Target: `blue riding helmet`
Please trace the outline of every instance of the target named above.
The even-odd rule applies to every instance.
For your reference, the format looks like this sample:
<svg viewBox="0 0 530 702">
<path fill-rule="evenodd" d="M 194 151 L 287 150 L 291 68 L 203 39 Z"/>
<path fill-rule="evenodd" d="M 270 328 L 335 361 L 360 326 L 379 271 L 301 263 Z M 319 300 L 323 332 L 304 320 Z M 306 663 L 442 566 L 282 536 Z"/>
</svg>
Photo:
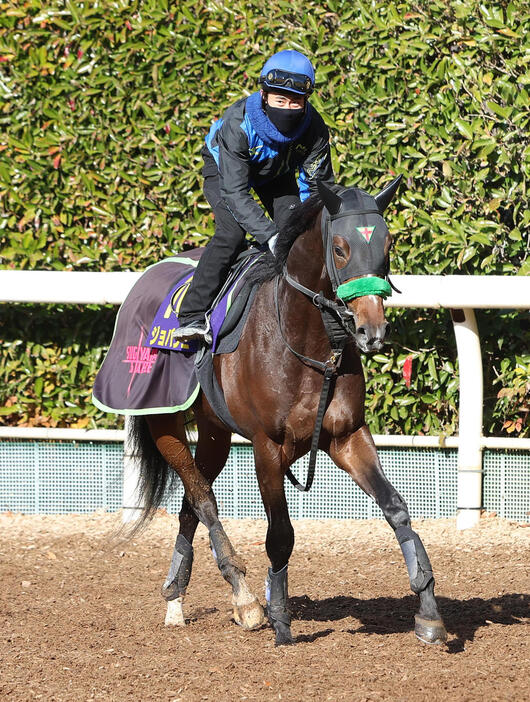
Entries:
<svg viewBox="0 0 530 702">
<path fill-rule="evenodd" d="M 294 50 L 283 50 L 273 55 L 265 64 L 261 72 L 259 82 L 265 91 L 277 89 L 308 96 L 313 92 L 315 79 L 315 72 L 310 60 L 301 53 Z"/>
</svg>

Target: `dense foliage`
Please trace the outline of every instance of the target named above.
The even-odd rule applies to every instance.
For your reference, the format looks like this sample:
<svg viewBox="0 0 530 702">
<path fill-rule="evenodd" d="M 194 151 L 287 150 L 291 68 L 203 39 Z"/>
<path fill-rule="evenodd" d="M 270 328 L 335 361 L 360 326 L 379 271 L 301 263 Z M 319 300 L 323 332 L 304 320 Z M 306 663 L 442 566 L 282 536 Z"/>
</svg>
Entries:
<svg viewBox="0 0 530 702">
<path fill-rule="evenodd" d="M 529 120 L 529 58 L 526 39 L 530 25 L 530 5 L 527 1 L 479 3 L 474 0 L 417 2 L 273 0 L 265 5 L 254 0 L 199 0 L 80 3 L 0 0 L 0 254 L 2 267 L 71 270 L 137 270 L 186 247 L 204 243 L 213 232 L 213 221 L 201 192 L 200 149 L 209 124 L 237 97 L 254 91 L 264 57 L 281 48 L 296 48 L 311 56 L 317 67 L 317 92 L 311 100 L 330 125 L 335 169 L 340 182 L 375 191 L 397 173 L 404 173 L 405 183 L 386 220 L 396 237 L 392 270 L 402 273 L 530 274 L 528 186 L 530 175 Z M 8 422 L 59 425 L 88 421 L 109 427 L 116 422 L 89 405 L 90 385 L 112 331 L 112 311 L 2 306 L 1 411 Z M 380 432 L 455 432 L 458 371 L 448 312 L 393 311 L 395 344 L 367 362 L 371 427 Z M 525 433 L 529 365 L 525 315 L 484 311 L 479 317 L 484 349 L 487 422 L 484 431 Z"/>
</svg>

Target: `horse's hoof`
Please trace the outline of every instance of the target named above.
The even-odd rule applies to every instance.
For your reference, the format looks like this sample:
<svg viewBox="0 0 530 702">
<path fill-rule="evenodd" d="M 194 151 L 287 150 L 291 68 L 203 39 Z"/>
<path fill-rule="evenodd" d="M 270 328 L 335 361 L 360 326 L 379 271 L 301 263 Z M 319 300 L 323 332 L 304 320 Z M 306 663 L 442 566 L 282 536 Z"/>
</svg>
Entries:
<svg viewBox="0 0 530 702">
<path fill-rule="evenodd" d="M 285 624 L 281 622 L 274 622 L 273 627 L 275 631 L 275 646 L 279 646 L 290 645 L 294 643 L 294 640 L 291 633 L 290 627 Z"/>
<path fill-rule="evenodd" d="M 447 632 L 443 622 L 441 619 L 435 620 L 429 620 L 415 614 L 415 634 L 418 639 L 424 643 L 429 645 L 436 644 L 441 644 L 447 642 Z"/>
<path fill-rule="evenodd" d="M 264 609 L 256 598 L 253 601 L 247 604 L 236 606 L 235 605 L 233 615 L 236 623 L 246 630 L 251 630 L 261 627 L 265 620 Z"/>
<path fill-rule="evenodd" d="M 165 626 L 185 626 L 185 621 L 183 613 L 183 597 L 178 597 L 178 598 L 171 600 L 167 602 L 167 610 L 165 620 Z"/>
</svg>

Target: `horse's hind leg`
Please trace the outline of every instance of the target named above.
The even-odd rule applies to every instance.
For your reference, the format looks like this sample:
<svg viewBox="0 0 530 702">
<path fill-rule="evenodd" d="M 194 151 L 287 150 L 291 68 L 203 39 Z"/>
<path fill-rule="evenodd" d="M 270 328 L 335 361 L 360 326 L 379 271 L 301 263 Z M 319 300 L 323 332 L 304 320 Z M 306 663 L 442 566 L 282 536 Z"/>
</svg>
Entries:
<svg viewBox="0 0 530 702">
<path fill-rule="evenodd" d="M 180 530 L 175 543 L 168 575 L 162 587 L 162 596 L 167 600 L 167 610 L 165 620 L 166 626 L 185 626 L 185 621 L 183 609 L 184 599 L 191 574 L 194 554 L 192 543 L 193 536 L 188 540 Z M 180 515 L 182 515 L 184 510 L 184 503 L 188 504 L 184 497 Z"/>
<path fill-rule="evenodd" d="M 174 548 L 168 575 L 162 589 L 162 596 L 166 599 L 168 607 L 165 622 L 169 626 L 185 626 L 185 620 L 183 610 L 184 599 L 191 575 L 194 553 L 192 544 L 199 520 L 184 494 L 179 515 L 179 529 Z M 221 471 L 227 459 L 230 448 L 230 433 L 215 428 L 206 436 L 199 430 L 200 437 L 195 454 L 195 464 L 211 486 Z"/>
<path fill-rule="evenodd" d="M 163 595 L 168 601 L 167 624 L 183 625 L 182 601 L 190 577 L 193 557 L 192 542 L 199 520 L 208 528 L 211 548 L 223 577 L 231 584 L 233 592 L 234 618 L 243 627 L 249 629 L 259 626 L 263 620 L 263 611 L 258 601 L 250 592 L 246 583 L 244 564 L 233 548 L 219 520 L 217 505 L 211 484 L 224 465 L 229 449 L 230 436 L 210 425 L 206 427 L 202 419 L 198 418 L 199 440 L 194 460 L 187 443 L 182 415 L 172 415 L 159 415 L 148 418 L 151 433 L 158 449 L 168 463 L 178 474 L 184 485 L 185 495 L 179 517 L 180 527 L 168 576 L 163 588 Z"/>
<path fill-rule="evenodd" d="M 192 544 L 199 521 L 197 516 L 184 495 L 179 516 L 179 528 L 168 575 L 162 589 L 162 595 L 167 600 L 168 606 L 165 621 L 166 625 L 181 626 L 186 625 L 183 610 L 184 598 L 191 575 L 194 553 Z M 195 465 L 206 479 L 211 486 L 225 465 L 230 449 L 231 433 L 206 423 L 200 415 L 197 420 L 199 439 L 195 454 Z"/>
<path fill-rule="evenodd" d="M 336 464 L 350 474 L 361 488 L 374 499 L 382 510 L 386 519 L 394 530 L 405 559 L 412 591 L 419 595 L 420 607 L 415 619 L 415 632 L 417 637 L 424 642 L 429 644 L 446 642 L 447 633 L 439 612 L 434 594 L 434 578 L 432 568 L 424 546 L 418 534 L 411 529 L 410 517 L 406 503 L 385 476 L 381 467 L 375 446 L 369 431 L 365 425 L 355 433 L 343 438 L 332 440 L 329 453 Z"/>
</svg>

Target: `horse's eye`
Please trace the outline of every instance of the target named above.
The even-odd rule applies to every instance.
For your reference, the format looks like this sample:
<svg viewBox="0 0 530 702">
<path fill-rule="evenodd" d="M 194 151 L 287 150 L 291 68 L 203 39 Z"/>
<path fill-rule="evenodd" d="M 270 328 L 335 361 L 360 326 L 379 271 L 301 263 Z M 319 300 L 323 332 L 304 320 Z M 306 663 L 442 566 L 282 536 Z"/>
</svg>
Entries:
<svg viewBox="0 0 530 702">
<path fill-rule="evenodd" d="M 342 258 L 345 258 L 345 256 L 344 252 L 341 247 L 340 247 L 336 245 L 334 247 L 334 253 L 338 256 Z"/>
</svg>

